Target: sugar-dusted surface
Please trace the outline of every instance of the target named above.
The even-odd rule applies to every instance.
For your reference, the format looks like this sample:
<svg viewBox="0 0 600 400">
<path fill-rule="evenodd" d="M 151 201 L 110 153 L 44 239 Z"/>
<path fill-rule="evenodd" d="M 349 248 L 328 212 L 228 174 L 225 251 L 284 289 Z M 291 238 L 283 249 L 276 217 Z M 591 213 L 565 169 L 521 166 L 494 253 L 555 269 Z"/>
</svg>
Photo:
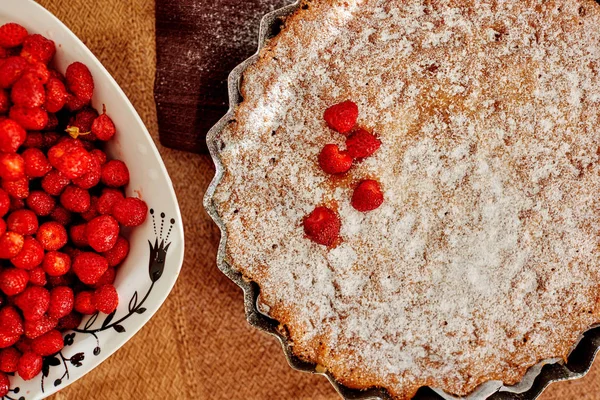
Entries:
<svg viewBox="0 0 600 400">
<path fill-rule="evenodd" d="M 227 172 L 215 197 L 228 232 L 228 261 L 258 283 L 270 314 L 288 327 L 298 355 L 328 367 L 342 382 L 355 387 L 384 386 L 400 397 L 410 397 L 420 385 L 432 385 L 462 395 L 487 379 L 517 382 L 527 367 L 544 358 L 566 355 L 579 334 L 600 316 L 598 283 L 600 209 L 597 205 L 600 98 L 600 7 L 591 0 L 542 2 L 533 0 L 428 2 L 368 1 L 316 1 L 287 21 L 287 26 L 246 73 L 243 90 L 245 98 L 229 128 L 224 131 L 222 158 Z M 360 123 L 374 129 L 384 143 L 376 155 L 356 167 L 344 178 L 333 179 L 321 173 L 316 163 L 317 154 L 325 143 L 343 144 L 342 138 L 326 128 L 321 114 L 328 105 L 349 98 L 360 104 Z M 335 205 L 341 214 L 343 244 L 328 250 L 303 238 L 301 218 L 319 204 Z M 353 185 L 366 176 L 380 180 L 387 198 L 382 208 L 367 214 L 355 212 L 349 204 Z"/>
</svg>

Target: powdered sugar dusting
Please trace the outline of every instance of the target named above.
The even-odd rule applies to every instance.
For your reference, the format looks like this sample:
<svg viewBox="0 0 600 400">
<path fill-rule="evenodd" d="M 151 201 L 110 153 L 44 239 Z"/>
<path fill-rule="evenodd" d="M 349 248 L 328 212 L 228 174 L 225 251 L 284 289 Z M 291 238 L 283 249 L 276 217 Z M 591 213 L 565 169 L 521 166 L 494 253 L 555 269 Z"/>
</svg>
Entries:
<svg viewBox="0 0 600 400">
<path fill-rule="evenodd" d="M 599 240 L 600 210 L 597 200 L 600 190 L 600 6 L 591 0 L 418 1 L 350 0 L 323 0 L 306 3 L 309 8 L 288 19 L 286 29 L 261 53 L 261 59 L 244 74 L 244 100 L 221 138 L 225 175 L 214 197 L 228 233 L 227 261 L 261 286 L 262 308 L 288 328 L 297 355 L 328 368 L 341 382 L 355 387 L 384 386 L 399 398 L 410 397 L 421 385 L 431 385 L 462 396 L 487 379 L 516 383 L 537 360 L 565 356 L 584 328 L 600 320 Z M 317 168 L 317 154 L 327 142 L 343 146 L 344 138 L 328 129 L 321 116 L 326 106 L 351 98 L 360 106 L 359 124 L 373 129 L 383 143 L 376 154 L 353 168 L 346 177 L 329 177 Z M 331 250 L 305 239 L 300 221 L 316 206 L 324 204 L 337 209 L 342 221 L 342 243 Z M 386 200 L 378 210 L 362 214 L 351 207 L 350 200 L 355 183 L 367 177 L 380 180 Z"/>
</svg>

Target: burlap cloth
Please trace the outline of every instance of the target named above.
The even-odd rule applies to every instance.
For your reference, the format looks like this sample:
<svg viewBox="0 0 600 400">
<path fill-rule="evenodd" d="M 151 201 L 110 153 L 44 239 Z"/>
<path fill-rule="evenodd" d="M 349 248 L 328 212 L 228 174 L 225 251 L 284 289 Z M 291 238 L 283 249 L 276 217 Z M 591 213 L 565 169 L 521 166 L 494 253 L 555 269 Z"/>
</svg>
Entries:
<svg viewBox="0 0 600 400">
<path fill-rule="evenodd" d="M 54 396 L 55 400 L 66 399 L 337 399 L 336 395 L 325 378 L 293 371 L 289 368 L 275 339 L 253 329 L 245 322 L 241 291 L 218 271 L 214 263 L 219 233 L 202 208 L 202 196 L 213 174 L 212 163 L 208 157 L 170 150 L 159 146 L 153 88 L 155 67 L 154 4 L 152 0 L 39 0 L 42 4 L 55 14 L 83 40 L 112 74 L 132 101 L 158 145 L 174 184 L 179 199 L 186 232 L 186 253 L 183 269 L 175 288 L 163 306 L 148 324 L 120 350 L 92 372 Z M 600 367 L 596 366 L 585 379 L 552 385 L 542 398 L 546 400 L 587 399 L 600 399 Z"/>
</svg>

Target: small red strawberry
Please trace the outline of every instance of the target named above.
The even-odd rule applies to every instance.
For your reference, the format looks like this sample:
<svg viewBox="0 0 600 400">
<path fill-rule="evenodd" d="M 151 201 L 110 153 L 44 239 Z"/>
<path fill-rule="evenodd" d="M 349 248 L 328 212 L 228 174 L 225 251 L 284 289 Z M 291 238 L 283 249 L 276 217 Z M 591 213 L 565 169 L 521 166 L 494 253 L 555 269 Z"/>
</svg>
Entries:
<svg viewBox="0 0 600 400">
<path fill-rule="evenodd" d="M 42 286 L 46 286 L 47 282 L 47 278 L 46 274 L 42 268 L 41 267 L 37 267 L 28 271 L 29 273 L 29 281 L 31 285 Z"/>
<path fill-rule="evenodd" d="M 346 142 L 347 151 L 350 156 L 357 159 L 365 158 L 371 155 L 381 146 L 381 142 L 371 133 L 363 129 L 359 129 L 351 134 L 347 139 Z"/>
<path fill-rule="evenodd" d="M 87 66 L 79 62 L 75 62 L 68 66 L 65 74 L 67 85 L 70 91 L 80 100 L 87 103 L 91 100 L 93 94 L 94 86 L 93 78 Z"/>
<path fill-rule="evenodd" d="M 50 300 L 50 295 L 47 289 L 35 286 L 29 286 L 26 290 L 15 298 L 15 304 L 22 312 L 25 320 L 30 321 L 35 321 L 41 319 L 48 309 Z"/>
<path fill-rule="evenodd" d="M 102 253 L 102 254 L 107 260 L 110 267 L 115 267 L 119 265 L 128 255 L 130 246 L 128 241 L 123 236 L 119 236 L 115 244 L 109 251 Z"/>
<path fill-rule="evenodd" d="M 17 310 L 11 306 L 6 306 L 0 309 L 0 349 L 9 347 L 16 343 L 24 332 L 23 322 Z"/>
<path fill-rule="evenodd" d="M 119 235 L 119 224 L 115 218 L 109 215 L 103 215 L 95 218 L 88 222 L 86 229 L 86 234 L 89 245 L 97 252 L 105 252 L 110 250 L 114 247 Z"/>
<path fill-rule="evenodd" d="M 11 262 L 15 267 L 29 271 L 41 264 L 44 256 L 44 250 L 40 243 L 35 238 L 28 236 L 24 238 L 22 250 L 14 257 L 10 259 Z M 29 280 L 33 284 L 32 280 L 36 278 L 41 279 L 45 279 L 45 277 L 33 276 L 30 273 Z"/>
<path fill-rule="evenodd" d="M 93 299 L 93 293 L 89 291 L 83 291 L 78 293 L 75 297 L 74 308 L 78 313 L 85 315 L 90 315 L 94 314 L 97 310 L 94 304 Z"/>
<path fill-rule="evenodd" d="M 112 284 L 106 284 L 96 289 L 93 295 L 93 300 L 94 304 L 98 311 L 103 312 L 101 313 L 109 314 L 116 310 L 119 301 L 118 294 L 115 288 Z"/>
<path fill-rule="evenodd" d="M 0 27 L 0 46 L 4 48 L 9 48 L 16 47 L 22 44 L 28 35 L 26 28 L 16 23 L 6 23 Z"/>
<path fill-rule="evenodd" d="M 52 317 L 60 319 L 70 314 L 73 309 L 74 305 L 74 295 L 73 291 L 70 287 L 64 286 L 60 286 L 53 288 L 50 292 L 50 305 L 48 311 L 48 315 Z"/>
<path fill-rule="evenodd" d="M 40 130 L 44 129 L 47 125 L 49 121 L 48 113 L 40 107 L 29 108 L 15 105 L 9 110 L 9 117 L 18 123 L 24 128 L 28 130 Z"/>
<path fill-rule="evenodd" d="M 47 64 L 52 60 L 56 51 L 55 43 L 52 41 L 39 34 L 34 34 L 29 36 L 24 40 L 21 52 L 21 56 L 31 63 L 39 62 Z"/>
<path fill-rule="evenodd" d="M 71 261 L 70 257 L 66 254 L 61 252 L 53 251 L 48 251 L 44 256 L 42 267 L 48 275 L 53 277 L 65 275 L 70 269 L 71 265 Z"/>
<path fill-rule="evenodd" d="M 12 373 L 17 371 L 18 361 L 21 355 L 17 349 L 13 347 L 9 347 L 0 351 L 0 372 L 8 373 Z"/>
<path fill-rule="evenodd" d="M 92 252 L 83 252 L 75 257 L 71 268 L 83 284 L 92 285 L 96 283 L 106 271 L 108 268 L 108 263 L 106 259 L 100 255 Z"/>
<path fill-rule="evenodd" d="M 128 227 L 133 227 L 141 225 L 146 220 L 148 212 L 148 206 L 143 200 L 132 197 L 128 197 L 124 199 L 116 201 L 112 209 L 112 216 L 122 225 Z"/>
<path fill-rule="evenodd" d="M 38 107 L 43 105 L 45 101 L 45 90 L 42 82 L 32 74 L 24 74 L 20 79 L 16 81 L 12 88 L 11 94 L 11 98 L 14 104 L 20 106 L 28 108 Z"/>
<path fill-rule="evenodd" d="M 5 119 L 0 122 L 0 151 L 9 153 L 13 153 L 17 151 L 20 146 L 24 143 L 27 136 L 26 131 L 16 122 L 10 119 Z"/>
<path fill-rule="evenodd" d="M 12 86 L 19 78 L 24 72 L 29 65 L 25 59 L 18 56 L 7 58 L 0 66 L 0 87 L 4 88 L 8 88 Z"/>
<path fill-rule="evenodd" d="M 40 373 L 43 365 L 43 360 L 41 356 L 35 353 L 30 351 L 31 352 L 25 352 L 20 358 L 17 371 L 19 375 L 23 380 L 27 381 L 32 379 Z"/>
<path fill-rule="evenodd" d="M 31 346 L 33 351 L 38 354 L 42 356 L 49 356 L 58 352 L 63 349 L 64 345 L 62 334 L 57 330 L 51 330 L 45 334 L 32 340 Z"/>
<path fill-rule="evenodd" d="M 340 133 L 345 134 L 349 133 L 356 124 L 358 116 L 358 107 L 353 101 L 344 101 L 344 102 L 334 105 L 326 109 L 324 114 L 324 118 L 330 128 Z"/>
<path fill-rule="evenodd" d="M 5 259 L 9 259 L 14 257 L 20 253 L 23 248 L 24 242 L 24 237 L 18 233 L 12 232 L 6 232 L 0 236 L 0 258 Z"/>
<path fill-rule="evenodd" d="M 26 175 L 31 178 L 40 178 L 44 176 L 52 170 L 52 166 L 48 161 L 44 153 L 40 149 L 36 148 L 28 148 L 21 154 L 24 160 L 25 166 L 24 170 Z"/>
<path fill-rule="evenodd" d="M 32 191 L 26 199 L 26 204 L 36 215 L 41 216 L 48 216 L 54 209 L 56 204 L 54 198 L 48 194 L 42 191 L 36 190 L 37 191 Z M 49 173 L 46 177 L 50 175 Z"/>
<path fill-rule="evenodd" d="M 0 372 L 0 398 L 4 398 L 9 392 L 10 387 L 10 383 L 8 377 L 5 373 Z"/>
<path fill-rule="evenodd" d="M 353 159 L 346 151 L 341 151 L 337 145 L 333 144 L 328 144 L 324 146 L 318 158 L 319 164 L 323 171 L 329 174 L 340 174 L 348 171 L 352 165 Z"/>
<path fill-rule="evenodd" d="M 64 246 L 67 242 L 68 238 L 67 233 L 65 227 L 58 223 L 53 221 L 49 221 L 44 223 L 40 226 L 36 235 L 36 238 L 40 243 L 45 250 L 50 251 L 54 251 L 58 250 Z"/>
<path fill-rule="evenodd" d="M 29 275 L 27 271 L 15 268 L 7 268 L 0 272 L 0 290 L 8 296 L 13 296 L 18 294 L 24 291 L 27 286 L 29 279 Z"/>
<path fill-rule="evenodd" d="M 321 245 L 330 246 L 336 241 L 339 236 L 341 225 L 339 217 L 334 211 L 326 207 L 316 207 L 309 215 L 304 218 L 303 223 L 305 233 L 311 240 Z"/>
<path fill-rule="evenodd" d="M 371 211 L 378 208 L 383 202 L 384 198 L 379 183 L 374 180 L 362 180 L 354 191 L 351 202 L 352 206 L 357 210 L 363 212 Z"/>
<path fill-rule="evenodd" d="M 53 329 L 57 326 L 58 322 L 56 318 L 45 315 L 39 319 L 35 321 L 24 321 L 25 337 L 30 339 L 34 339 L 45 334 Z"/>
<path fill-rule="evenodd" d="M 48 112 L 56 113 L 62 109 L 65 105 L 67 101 L 69 95 L 64 84 L 61 80 L 54 78 L 50 78 L 46 84 L 46 100 L 45 107 Z"/>
<path fill-rule="evenodd" d="M 105 106 L 103 113 L 95 119 L 92 125 L 91 130 L 92 132 L 99 140 L 106 141 L 110 140 L 116 133 L 116 129 L 114 124 L 112 120 L 106 113 Z"/>
</svg>

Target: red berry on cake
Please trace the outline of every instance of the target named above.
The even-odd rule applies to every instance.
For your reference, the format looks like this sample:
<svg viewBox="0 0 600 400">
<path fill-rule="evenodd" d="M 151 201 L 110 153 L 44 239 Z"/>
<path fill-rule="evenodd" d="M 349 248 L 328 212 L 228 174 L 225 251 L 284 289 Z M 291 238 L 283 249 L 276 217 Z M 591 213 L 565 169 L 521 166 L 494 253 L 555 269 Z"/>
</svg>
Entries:
<svg viewBox="0 0 600 400">
<path fill-rule="evenodd" d="M 347 152 L 352 158 L 359 159 L 365 158 L 373 154 L 381 145 L 381 141 L 372 134 L 364 129 L 358 129 L 349 136 L 346 141 Z"/>
<path fill-rule="evenodd" d="M 345 134 L 349 133 L 355 127 L 358 116 L 358 107 L 353 101 L 346 101 L 329 107 L 324 113 L 324 118 L 330 128 L 340 133 Z"/>
<path fill-rule="evenodd" d="M 378 208 L 383 202 L 384 198 L 379 183 L 374 180 L 362 180 L 354 191 L 351 202 L 353 207 L 357 210 L 363 212 L 371 211 Z"/>
<path fill-rule="evenodd" d="M 337 213 L 326 207 L 321 206 L 316 208 L 307 216 L 303 220 L 304 231 L 308 238 L 316 243 L 327 246 L 333 245 L 339 236 L 341 225 L 340 219 Z"/>
<path fill-rule="evenodd" d="M 341 151 L 337 145 L 333 144 L 326 144 L 319 155 L 318 161 L 320 166 L 323 171 L 329 174 L 340 174 L 348 171 L 352 165 L 353 159 L 346 151 Z"/>
</svg>

